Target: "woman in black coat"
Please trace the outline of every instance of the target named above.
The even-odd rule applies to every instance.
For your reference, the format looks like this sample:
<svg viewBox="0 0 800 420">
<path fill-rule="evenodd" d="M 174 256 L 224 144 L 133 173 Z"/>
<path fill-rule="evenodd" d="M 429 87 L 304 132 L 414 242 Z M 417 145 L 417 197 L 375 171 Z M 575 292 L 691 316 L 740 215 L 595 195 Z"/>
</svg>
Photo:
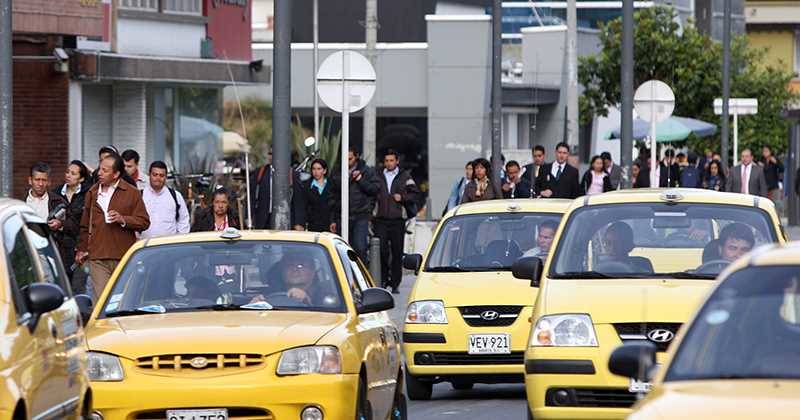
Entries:
<svg viewBox="0 0 800 420">
<path fill-rule="evenodd" d="M 333 180 L 327 176 L 328 172 L 328 163 L 322 159 L 315 159 L 311 164 L 311 170 L 312 178 L 302 183 L 297 194 L 294 198 L 295 218 L 295 230 L 305 230 L 317 232 L 337 232 L 337 218 L 340 213 L 339 203 L 339 191 L 338 186 L 334 184 Z"/>
<path fill-rule="evenodd" d="M 235 212 L 232 209 L 230 205 L 230 193 L 224 188 L 219 188 L 212 193 L 212 205 L 207 208 L 199 210 L 195 217 L 195 220 L 191 228 L 191 232 L 199 232 L 224 231 L 229 227 L 241 229 L 241 226 Z"/>
<path fill-rule="evenodd" d="M 610 181 L 610 177 L 604 170 L 602 158 L 598 155 L 592 157 L 589 169 L 584 174 L 581 183 L 581 189 L 585 195 L 592 195 L 607 192 L 612 190 L 612 186 Z"/>
<path fill-rule="evenodd" d="M 65 183 L 52 190 L 51 194 L 63 197 L 67 204 L 63 221 L 63 231 L 56 233 L 60 235 L 59 242 L 62 261 L 71 280 L 73 292 L 77 294 L 84 293 L 86 276 L 79 270 L 73 270 L 73 265 L 75 261 L 75 254 L 80 232 L 80 223 L 84 209 L 85 195 L 92 186 L 90 182 L 90 172 L 84 163 L 79 160 L 72 160 L 68 166 L 65 175 Z"/>
</svg>

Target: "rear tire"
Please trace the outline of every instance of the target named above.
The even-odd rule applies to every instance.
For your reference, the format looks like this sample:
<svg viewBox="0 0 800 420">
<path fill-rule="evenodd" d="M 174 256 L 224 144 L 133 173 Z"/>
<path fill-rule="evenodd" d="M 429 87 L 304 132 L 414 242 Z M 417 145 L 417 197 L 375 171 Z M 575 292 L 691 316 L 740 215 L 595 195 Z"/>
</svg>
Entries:
<svg viewBox="0 0 800 420">
<path fill-rule="evenodd" d="M 460 391 L 465 391 L 473 389 L 474 385 L 474 383 L 470 382 L 456 381 L 451 383 L 453 389 Z"/>
<path fill-rule="evenodd" d="M 432 395 L 432 390 L 433 384 L 430 382 L 421 380 L 409 373 L 407 369 L 406 370 L 405 377 L 407 393 L 410 400 L 430 400 Z"/>
<path fill-rule="evenodd" d="M 407 420 L 407 403 L 405 394 L 403 394 L 403 385 L 401 381 L 398 381 L 398 384 L 396 388 L 394 401 L 392 406 L 392 410 L 390 414 L 390 420 Z M 402 376 L 398 379 L 402 380 Z"/>
<path fill-rule="evenodd" d="M 355 420 L 372 420 L 372 411 L 371 404 L 368 399 L 366 381 L 362 375 L 359 379 L 358 397 L 357 402 Z"/>
</svg>

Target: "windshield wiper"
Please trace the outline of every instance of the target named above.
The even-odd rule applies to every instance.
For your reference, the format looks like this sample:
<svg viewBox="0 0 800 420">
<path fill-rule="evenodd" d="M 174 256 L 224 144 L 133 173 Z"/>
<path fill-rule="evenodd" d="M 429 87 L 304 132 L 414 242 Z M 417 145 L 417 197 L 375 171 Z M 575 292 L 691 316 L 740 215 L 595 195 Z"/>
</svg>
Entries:
<svg viewBox="0 0 800 420">
<path fill-rule="evenodd" d="M 159 305 L 151 305 L 132 309 L 124 310 L 120 310 L 112 312 L 106 312 L 105 315 L 107 317 L 111 317 L 126 316 L 146 314 L 162 314 L 166 312 L 166 310 L 163 306 Z"/>
<path fill-rule="evenodd" d="M 463 272 L 468 271 L 465 269 L 460 267 L 452 266 L 443 266 L 439 267 L 431 267 L 426 269 L 425 271 L 430 272 Z"/>
<path fill-rule="evenodd" d="M 508 271 L 512 269 L 509 267 L 462 267 L 446 266 L 444 267 L 434 267 L 426 269 L 426 272 L 451 272 L 449 273 L 458 272 L 485 272 L 504 271 Z"/>
<path fill-rule="evenodd" d="M 688 271 L 681 271 L 683 272 L 658 273 L 653 276 L 658 277 L 663 277 L 681 279 L 701 279 L 712 280 L 716 278 L 718 274 L 704 273 L 695 273 Z"/>
<path fill-rule="evenodd" d="M 195 308 L 187 308 L 193 310 L 202 310 L 225 311 L 248 310 L 270 310 L 274 309 L 272 305 L 264 301 L 241 305 L 235 304 L 218 304 L 194 307 Z"/>
<path fill-rule="evenodd" d="M 611 275 L 595 271 L 574 271 L 570 272 L 558 273 L 550 277 L 556 279 L 597 279 L 614 278 L 619 276 L 611 276 Z M 620 273 L 620 275 L 629 276 L 626 274 Z"/>
</svg>

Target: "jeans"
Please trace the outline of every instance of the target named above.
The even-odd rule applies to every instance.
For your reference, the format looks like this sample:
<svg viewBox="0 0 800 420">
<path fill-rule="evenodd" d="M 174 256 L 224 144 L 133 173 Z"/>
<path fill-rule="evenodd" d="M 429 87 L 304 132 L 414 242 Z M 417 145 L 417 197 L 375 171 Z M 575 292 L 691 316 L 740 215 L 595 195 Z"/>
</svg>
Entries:
<svg viewBox="0 0 800 420">
<path fill-rule="evenodd" d="M 349 241 L 352 247 L 361 258 L 365 265 L 369 267 L 369 242 L 368 238 L 369 232 L 369 216 L 363 216 L 365 217 L 350 218 L 349 223 Z"/>
<path fill-rule="evenodd" d="M 403 269 L 402 262 L 404 251 L 405 223 L 404 219 L 376 219 L 374 222 L 375 233 L 380 238 L 381 246 L 381 264 L 382 286 L 391 286 L 394 290 L 398 288 L 402 280 Z"/>
</svg>

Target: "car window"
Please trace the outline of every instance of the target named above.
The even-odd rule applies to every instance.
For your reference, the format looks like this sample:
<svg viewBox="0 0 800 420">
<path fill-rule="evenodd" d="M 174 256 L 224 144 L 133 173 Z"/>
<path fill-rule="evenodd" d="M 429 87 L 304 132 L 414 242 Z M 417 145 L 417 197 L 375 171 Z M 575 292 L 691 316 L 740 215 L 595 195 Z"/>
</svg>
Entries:
<svg viewBox="0 0 800 420">
<path fill-rule="evenodd" d="M 484 271 L 509 270 L 515 261 L 522 256 L 546 256 L 562 215 L 549 213 L 497 213 L 456 216 L 447 220 L 438 233 L 426 265 L 425 271 Z M 539 234 L 543 231 L 547 231 L 548 242 L 541 242 Z"/>
<path fill-rule="evenodd" d="M 688 330 L 668 370 L 665 381 L 741 378 L 776 379 L 800 379 L 800 310 L 800 266 L 771 266 L 767 267 L 750 267 L 731 274 L 709 298 Z"/>
<path fill-rule="evenodd" d="M 22 293 L 29 285 L 35 282 L 37 277 L 34 259 L 30 254 L 29 249 L 23 228 L 22 220 L 18 216 L 13 216 L 6 220 L 3 226 L 3 236 L 4 246 L 6 250 L 6 260 L 9 270 L 13 301 L 18 315 L 20 316 L 29 312 L 24 299 Z"/>
<path fill-rule="evenodd" d="M 600 277 L 628 277 L 665 275 L 704 278 L 714 277 L 732 261 L 760 245 L 777 241 L 778 234 L 767 213 L 757 208 L 741 206 L 704 204 L 628 203 L 585 207 L 577 210 L 570 216 L 553 257 L 555 264 L 551 264 L 550 274 L 551 278 L 574 278 L 576 274 Z"/>
<path fill-rule="evenodd" d="M 67 297 L 71 296 L 71 291 L 68 279 L 64 271 L 60 255 L 52 239 L 41 224 L 29 224 L 26 230 L 28 240 L 34 247 L 43 270 L 43 281 L 58 285 Z"/>
<path fill-rule="evenodd" d="M 363 290 L 368 288 L 364 286 L 366 283 L 360 273 L 358 268 L 351 260 L 348 255 L 347 248 L 344 244 L 337 244 L 336 249 L 341 262 L 344 269 L 348 285 L 353 298 L 355 302 L 361 302 Z M 358 277 L 362 277 L 360 281 Z"/>
<path fill-rule="evenodd" d="M 104 315 L 142 309 L 161 312 L 233 309 L 260 309 L 269 308 L 306 311 L 341 312 L 345 310 L 337 277 L 333 271 L 329 254 L 321 245 L 296 242 L 262 241 L 237 241 L 233 242 L 214 242 L 156 246 L 138 250 L 125 265 L 104 305 Z"/>
</svg>

